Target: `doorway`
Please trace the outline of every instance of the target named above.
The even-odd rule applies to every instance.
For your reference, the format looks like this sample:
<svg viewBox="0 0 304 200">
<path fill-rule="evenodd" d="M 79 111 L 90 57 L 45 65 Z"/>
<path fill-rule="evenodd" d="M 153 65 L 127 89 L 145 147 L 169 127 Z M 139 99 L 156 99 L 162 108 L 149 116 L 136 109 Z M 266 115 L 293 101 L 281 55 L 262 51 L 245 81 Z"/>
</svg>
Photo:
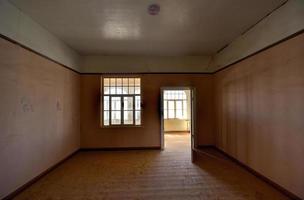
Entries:
<svg viewBox="0 0 304 200">
<path fill-rule="evenodd" d="M 195 89 L 190 87 L 162 87 L 161 90 L 161 146 L 162 150 L 177 151 L 189 151 L 191 155 L 192 160 L 193 152 L 195 145 L 195 111 Z"/>
</svg>

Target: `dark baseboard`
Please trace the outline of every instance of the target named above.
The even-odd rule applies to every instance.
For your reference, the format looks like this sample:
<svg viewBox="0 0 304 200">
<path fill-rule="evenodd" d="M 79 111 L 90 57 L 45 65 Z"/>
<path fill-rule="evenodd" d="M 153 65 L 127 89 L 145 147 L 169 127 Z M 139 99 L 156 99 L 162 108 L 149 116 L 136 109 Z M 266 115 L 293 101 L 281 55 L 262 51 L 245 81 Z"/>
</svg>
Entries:
<svg viewBox="0 0 304 200">
<path fill-rule="evenodd" d="M 197 150 L 205 148 L 217 148 L 213 145 L 198 145 L 198 149 Z"/>
<path fill-rule="evenodd" d="M 3 198 L 3 200 L 10 200 L 17 196 L 17 195 L 30 186 L 36 182 L 44 176 L 56 168 L 61 164 L 70 158 L 78 152 L 80 150 L 76 150 L 63 159 L 58 162 L 41 173 L 23 185 L 14 191 L 10 193 L 10 194 Z"/>
<path fill-rule="evenodd" d="M 115 147 L 112 147 L 108 148 L 82 148 L 75 151 L 66 157 L 44 171 L 26 183 L 14 191 L 10 193 L 10 194 L 3 198 L 3 200 L 11 200 L 24 190 L 36 182 L 44 176 L 56 168 L 61 164 L 70 158 L 78 152 L 81 151 L 116 151 L 135 150 L 159 150 L 162 148 L 160 147 L 118 147 L 120 148 Z"/>
<path fill-rule="evenodd" d="M 82 148 L 73 152 L 65 158 L 60 161 L 49 168 L 37 176 L 20 187 L 2 199 L 4 200 L 8 200 L 12 199 L 28 187 L 33 184 L 47 174 L 64 162 L 80 151 L 114 151 L 135 150 L 159 150 L 162 148 L 158 147 L 111 147 L 107 148 Z M 289 191 L 284 188 L 271 180 L 253 169 L 236 159 L 220 149 L 215 146 L 211 145 L 199 145 L 199 147 L 200 148 L 196 150 L 196 152 L 200 153 L 199 149 L 201 149 L 206 148 L 212 148 L 218 151 L 237 164 L 252 174 L 261 179 L 275 188 L 281 192 L 285 195 L 292 199 L 299 200 L 301 200 L 301 198 Z"/>
<path fill-rule="evenodd" d="M 217 147 L 213 145 L 199 145 L 199 149 L 198 148 L 197 152 L 201 152 L 198 150 L 201 149 L 208 148 L 212 148 L 217 151 L 224 155 L 224 156 L 228 158 L 232 161 L 246 170 L 255 176 L 261 179 L 265 182 L 267 183 L 278 190 L 279 191 L 290 198 L 296 200 L 302 200 L 301 198 L 296 195 L 268 178 L 250 167 L 233 157 L 228 154 L 222 150 Z"/>
<path fill-rule="evenodd" d="M 80 148 L 80 151 L 118 151 L 135 150 L 161 150 L 161 147 L 157 146 L 155 146 L 150 147 L 109 147 L 93 148 Z"/>
</svg>

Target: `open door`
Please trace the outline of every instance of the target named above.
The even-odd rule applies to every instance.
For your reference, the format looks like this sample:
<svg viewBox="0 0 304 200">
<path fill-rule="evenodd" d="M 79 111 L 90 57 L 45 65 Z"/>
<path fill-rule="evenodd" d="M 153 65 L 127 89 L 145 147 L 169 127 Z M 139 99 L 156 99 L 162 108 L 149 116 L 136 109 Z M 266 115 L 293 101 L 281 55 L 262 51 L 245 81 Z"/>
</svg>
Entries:
<svg viewBox="0 0 304 200">
<path fill-rule="evenodd" d="M 176 91 L 187 91 L 187 105 L 189 101 L 189 105 L 190 104 L 188 108 L 188 115 L 190 119 L 188 121 L 188 125 L 187 125 L 190 132 L 190 138 L 191 158 L 192 162 L 194 159 L 194 151 L 196 147 L 196 141 L 195 120 L 195 116 L 196 118 L 195 109 L 195 89 L 191 87 L 162 87 L 160 93 L 161 91 L 160 100 L 160 109 L 161 129 L 160 133 L 161 131 L 160 140 L 161 148 L 163 151 L 165 147 L 165 118 L 168 119 L 169 111 L 164 109 L 169 109 L 170 103 L 172 103 L 171 100 L 167 100 L 166 97 L 165 92 Z M 178 107 L 178 105 L 182 105 L 177 101 L 180 101 L 180 99 L 173 100 L 177 102 L 173 104 Z M 168 123 L 167 123 L 166 124 L 166 130 L 168 126 Z M 166 122 L 167 122 L 169 121 L 167 119 Z"/>
<path fill-rule="evenodd" d="M 195 92 L 195 88 L 192 88 L 190 92 L 191 93 L 190 97 L 191 96 L 191 114 L 191 132 L 190 130 L 191 138 L 191 161 L 194 162 L 195 160 L 195 149 L 197 148 L 196 127 L 195 121 L 196 117 L 196 105 Z"/>
</svg>

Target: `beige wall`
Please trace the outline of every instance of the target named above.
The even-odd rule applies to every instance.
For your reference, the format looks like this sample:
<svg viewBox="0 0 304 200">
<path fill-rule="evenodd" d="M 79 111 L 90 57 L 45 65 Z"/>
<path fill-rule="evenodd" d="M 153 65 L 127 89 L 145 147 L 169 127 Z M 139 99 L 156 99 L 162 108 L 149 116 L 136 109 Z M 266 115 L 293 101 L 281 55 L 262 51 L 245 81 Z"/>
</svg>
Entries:
<svg viewBox="0 0 304 200">
<path fill-rule="evenodd" d="M 90 55 L 82 56 L 40 25 L 30 18 L 28 15 L 17 8 L 8 0 L 0 0 L 0 34 L 8 37 L 44 55 L 77 71 L 84 73 L 115 73 L 130 72 L 139 73 L 144 72 L 148 73 L 155 72 L 180 72 L 184 73 L 189 72 L 213 72 L 251 54 L 279 41 L 303 29 L 304 27 L 304 0 L 289 0 L 282 6 L 266 17 L 248 31 L 236 38 L 224 49 L 214 55 L 190 56 L 110 56 Z"/>
<path fill-rule="evenodd" d="M 164 131 L 166 132 L 183 131 L 190 131 L 190 121 L 182 119 L 165 119 L 164 122 Z"/>
<path fill-rule="evenodd" d="M 284 42 L 274 47 L 245 60 L 221 72 L 217 73 L 215 78 L 216 88 L 217 112 L 217 146 L 227 153 L 288 190 L 302 198 L 304 198 L 304 112 L 304 33 L 296 37 Z"/>
<path fill-rule="evenodd" d="M 5 40 L 0 39 L 0 89 L 1 93 L 0 104 L 0 199 L 12 192 L 79 148 L 80 115 L 79 94 L 80 82 L 79 75 L 25 49 Z"/>
<path fill-rule="evenodd" d="M 1 93 L 0 104 L 0 157 L 1 161 L 0 180 L 0 198 L 13 191 L 75 150 L 80 147 L 79 134 L 81 138 L 81 147 L 86 148 L 113 147 L 155 147 L 160 146 L 160 131 L 159 106 L 160 86 L 194 86 L 197 90 L 197 123 L 198 145 L 210 145 L 215 144 L 224 151 L 272 180 L 287 189 L 304 198 L 304 177 L 302 167 L 304 163 L 304 126 L 304 103 L 304 67 L 303 53 L 304 35 L 299 36 L 243 61 L 215 75 L 192 74 L 142 74 L 143 86 L 143 99 L 144 103 L 143 126 L 139 128 L 101 128 L 99 124 L 100 104 L 100 75 L 79 75 L 13 44 L 4 40 L 0 39 L 0 89 Z M 195 72 L 197 68 L 201 69 L 199 58 L 182 61 L 177 71 L 183 71 L 185 66 L 191 64 L 190 72 Z M 171 70 L 174 64 L 180 62 L 178 57 L 173 63 L 167 58 L 161 58 L 165 61 L 149 61 L 145 66 L 156 66 L 162 62 L 162 66 L 173 65 L 163 70 Z M 216 108 L 217 122 L 216 139 L 214 133 L 215 123 L 214 108 Z M 94 73 L 98 62 L 94 61 L 92 67 Z M 140 63 L 145 63 L 144 59 L 140 59 Z M 216 98 L 214 99 L 214 82 Z M 82 116 L 80 121 L 80 106 Z M 301 17 L 302 11 L 297 12 Z M 2 20 L 7 26 L 11 25 Z"/>
<path fill-rule="evenodd" d="M 77 71 L 80 71 L 81 57 L 78 53 L 67 45 L 62 41 L 39 24 L 37 23 L 19 9 L 14 6 L 9 0 L 0 0 L 0 34 L 1 34 L 14 40 L 29 48 L 30 48 L 44 55 Z"/>
<path fill-rule="evenodd" d="M 207 75 L 171 74 L 142 74 L 143 108 L 143 126 L 134 128 L 100 128 L 100 75 L 81 75 L 81 147 L 84 148 L 123 147 L 160 147 L 160 112 L 159 108 L 160 100 L 160 88 L 167 86 L 191 86 L 196 87 L 197 95 L 197 132 L 199 136 L 198 140 L 199 144 L 214 144 L 214 137 L 213 130 L 214 126 L 213 97 L 213 79 L 212 75 Z"/>
<path fill-rule="evenodd" d="M 83 56 L 82 65 L 82 72 L 85 73 L 135 73 L 139 73 L 168 72 L 172 73 L 177 72 L 183 73 L 188 72 L 193 72 L 191 73 L 206 71 L 208 69 L 211 62 L 211 56 Z"/>
<path fill-rule="evenodd" d="M 253 27 L 245 33 L 236 38 L 225 48 L 221 51 L 214 55 L 214 58 L 209 70 L 213 72 L 228 65 L 249 55 L 258 51 L 283 39 L 304 29 L 304 0 L 288 0 L 285 4 L 276 10 L 266 17 Z"/>
</svg>

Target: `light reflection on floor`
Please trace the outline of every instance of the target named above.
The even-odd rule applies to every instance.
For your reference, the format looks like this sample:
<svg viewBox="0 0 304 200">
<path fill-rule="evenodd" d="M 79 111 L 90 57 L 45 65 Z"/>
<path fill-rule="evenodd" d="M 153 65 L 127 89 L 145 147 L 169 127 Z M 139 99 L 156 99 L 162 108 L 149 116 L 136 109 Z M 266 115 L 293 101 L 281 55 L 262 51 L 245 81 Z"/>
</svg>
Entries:
<svg viewBox="0 0 304 200">
<path fill-rule="evenodd" d="M 200 162 L 192 164 L 190 154 L 190 134 L 165 134 L 165 151 L 155 150 L 109 151 L 100 151 L 80 152 L 51 172 L 20 194 L 16 199 L 29 199 L 33 200 L 48 199 L 69 199 L 74 200 L 86 199 L 90 200 L 97 199 L 146 199 L 183 200 L 187 199 L 226 200 L 254 199 L 267 200 L 274 199 L 278 200 L 287 198 L 264 182 L 254 176 L 227 159 L 215 158 L 207 155 L 202 156 Z"/>
</svg>

